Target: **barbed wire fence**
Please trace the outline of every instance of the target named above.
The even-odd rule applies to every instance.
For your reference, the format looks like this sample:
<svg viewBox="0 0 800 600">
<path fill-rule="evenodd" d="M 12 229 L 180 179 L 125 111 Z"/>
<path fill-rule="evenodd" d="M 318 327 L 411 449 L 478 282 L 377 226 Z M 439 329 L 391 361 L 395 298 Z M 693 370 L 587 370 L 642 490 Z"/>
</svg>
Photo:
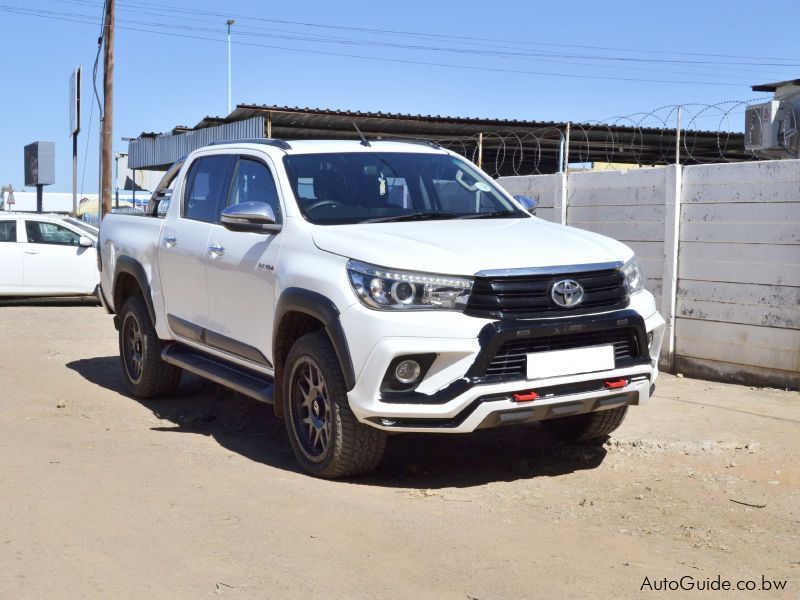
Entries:
<svg viewBox="0 0 800 600">
<path fill-rule="evenodd" d="M 734 162 L 756 159 L 745 151 L 742 131 L 744 127 L 745 109 L 750 104 L 764 102 L 763 98 L 725 100 L 713 104 L 695 103 L 664 105 L 649 111 L 642 111 L 579 123 L 569 123 L 566 127 L 555 124 L 537 128 L 503 129 L 492 128 L 477 134 L 455 137 L 431 138 L 438 144 L 462 155 L 476 163 L 492 176 L 545 174 L 567 169 L 610 167 L 614 165 L 651 166 L 680 162 L 695 164 L 714 162 Z"/>
</svg>

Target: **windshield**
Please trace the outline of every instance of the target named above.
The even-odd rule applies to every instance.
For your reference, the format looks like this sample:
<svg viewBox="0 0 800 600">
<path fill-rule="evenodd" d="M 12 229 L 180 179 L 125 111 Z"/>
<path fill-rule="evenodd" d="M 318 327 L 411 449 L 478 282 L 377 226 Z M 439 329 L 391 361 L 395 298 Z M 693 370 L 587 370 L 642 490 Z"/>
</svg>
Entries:
<svg viewBox="0 0 800 600">
<path fill-rule="evenodd" d="M 291 155 L 284 158 L 289 178 L 303 216 L 312 223 L 325 225 L 436 219 L 492 218 L 524 218 L 528 216 L 497 190 L 493 182 L 466 162 L 452 156 L 443 154 L 359 152 Z"/>
<path fill-rule="evenodd" d="M 97 238 L 99 231 L 99 229 L 89 224 L 74 218 L 68 218 L 64 220 L 71 225 L 72 225 Z"/>
</svg>

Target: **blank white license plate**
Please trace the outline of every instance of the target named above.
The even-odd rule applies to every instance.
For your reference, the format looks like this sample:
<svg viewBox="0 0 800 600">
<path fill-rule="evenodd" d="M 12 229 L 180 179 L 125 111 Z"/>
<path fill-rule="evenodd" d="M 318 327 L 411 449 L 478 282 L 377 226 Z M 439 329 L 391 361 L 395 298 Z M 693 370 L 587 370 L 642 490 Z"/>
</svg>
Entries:
<svg viewBox="0 0 800 600">
<path fill-rule="evenodd" d="M 527 354 L 527 379 L 535 379 L 585 373 L 599 371 L 610 370 L 615 367 L 614 349 L 612 345 L 589 347 Z"/>
</svg>

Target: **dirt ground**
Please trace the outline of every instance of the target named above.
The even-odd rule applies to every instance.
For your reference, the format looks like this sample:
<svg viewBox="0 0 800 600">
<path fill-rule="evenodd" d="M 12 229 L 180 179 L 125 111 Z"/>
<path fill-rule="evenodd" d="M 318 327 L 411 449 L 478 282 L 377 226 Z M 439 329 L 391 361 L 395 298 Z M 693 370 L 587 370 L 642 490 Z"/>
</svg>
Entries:
<svg viewBox="0 0 800 600">
<path fill-rule="evenodd" d="M 800 598 L 800 394 L 663 376 L 650 404 L 632 409 L 624 426 L 600 449 L 559 446 L 535 426 L 507 428 L 466 436 L 407 435 L 390 438 L 386 459 L 373 477 L 352 481 L 320 481 L 297 472 L 283 427 L 268 407 L 235 396 L 199 380 L 185 380 L 177 398 L 143 402 L 125 396 L 118 360 L 116 334 L 110 317 L 99 307 L 85 304 L 0 305 L 0 599 L 168 598 L 429 598 L 434 599 L 629 598 L 654 589 L 665 580 L 755 582 L 758 591 L 733 593 L 733 597 Z M 788 580 L 785 591 L 759 591 L 765 580 Z M 705 596 L 676 590 L 671 596 Z"/>
</svg>

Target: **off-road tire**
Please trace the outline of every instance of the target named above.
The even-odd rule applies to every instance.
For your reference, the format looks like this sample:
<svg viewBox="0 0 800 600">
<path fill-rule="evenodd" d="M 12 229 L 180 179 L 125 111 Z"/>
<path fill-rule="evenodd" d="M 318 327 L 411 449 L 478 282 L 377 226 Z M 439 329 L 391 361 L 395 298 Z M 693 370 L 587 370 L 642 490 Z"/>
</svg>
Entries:
<svg viewBox="0 0 800 600">
<path fill-rule="evenodd" d="M 347 397 L 347 389 L 339 362 L 331 343 L 323 332 L 314 332 L 300 337 L 291 348 L 286 359 L 282 387 L 283 412 L 289 438 L 294 453 L 303 470 L 314 476 L 331 479 L 357 476 L 370 472 L 378 465 L 384 453 L 387 436 L 385 432 L 363 424 L 358 421 L 350 408 Z M 309 387 L 304 375 L 311 369 L 317 369 L 321 376 L 321 382 L 317 389 L 324 387 L 325 398 L 319 396 L 319 405 L 324 406 L 328 434 L 326 447 L 315 454 L 316 448 L 309 439 L 311 426 L 302 422 L 302 412 L 308 409 L 308 420 L 311 420 L 311 407 L 303 408 L 301 399 L 304 393 L 300 386 L 303 382 Z"/>
<path fill-rule="evenodd" d="M 621 425 L 626 415 L 628 407 L 624 406 L 607 410 L 566 417 L 559 418 L 542 421 L 542 426 L 552 435 L 563 442 L 574 443 L 597 441 L 606 437 Z"/>
<path fill-rule="evenodd" d="M 133 396 L 142 399 L 149 399 L 172 395 L 177 390 L 183 370 L 164 362 L 161 358 L 162 342 L 158 338 L 143 298 L 137 295 L 127 298 L 120 313 L 119 348 L 123 374 Z M 126 336 L 129 336 L 133 327 L 138 327 L 138 342 L 139 371 L 131 364 L 131 355 L 136 348 L 126 347 Z"/>
</svg>

